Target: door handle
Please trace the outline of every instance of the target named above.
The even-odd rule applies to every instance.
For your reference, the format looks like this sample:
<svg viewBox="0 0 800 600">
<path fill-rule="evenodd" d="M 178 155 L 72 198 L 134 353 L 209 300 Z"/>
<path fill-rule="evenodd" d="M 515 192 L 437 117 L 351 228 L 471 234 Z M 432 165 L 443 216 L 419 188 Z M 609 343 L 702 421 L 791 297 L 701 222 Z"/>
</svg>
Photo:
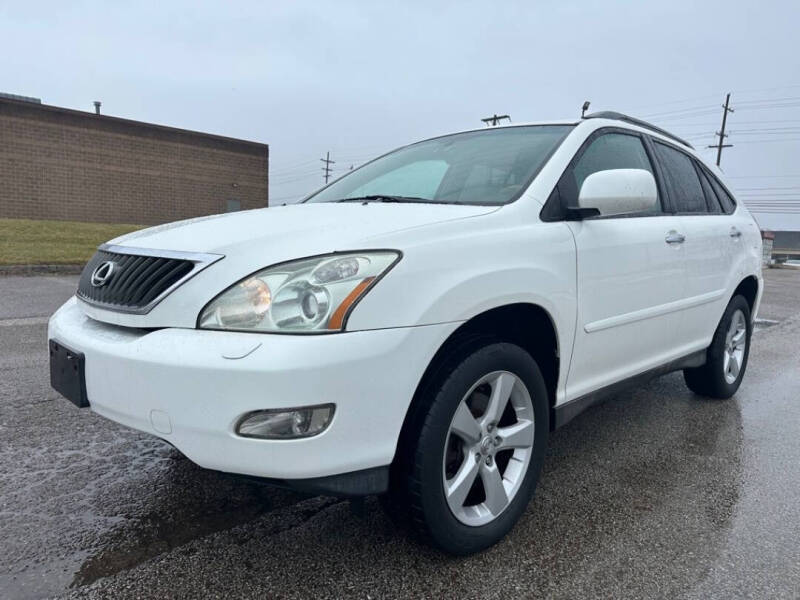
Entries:
<svg viewBox="0 0 800 600">
<path fill-rule="evenodd" d="M 665 239 L 666 243 L 671 244 L 682 244 L 685 240 L 685 236 L 673 230 L 668 233 Z"/>
<path fill-rule="evenodd" d="M 730 236 L 733 238 L 738 238 L 742 236 L 742 232 L 738 229 L 736 227 L 732 227 L 730 231 Z"/>
</svg>

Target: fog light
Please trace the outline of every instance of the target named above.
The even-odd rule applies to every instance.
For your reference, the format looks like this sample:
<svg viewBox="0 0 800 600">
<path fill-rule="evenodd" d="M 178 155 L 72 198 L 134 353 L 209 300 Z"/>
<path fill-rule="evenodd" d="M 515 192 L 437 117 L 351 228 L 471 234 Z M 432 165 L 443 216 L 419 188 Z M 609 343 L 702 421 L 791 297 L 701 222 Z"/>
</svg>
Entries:
<svg viewBox="0 0 800 600">
<path fill-rule="evenodd" d="M 245 437 L 265 439 L 289 439 L 309 437 L 316 435 L 325 430 L 332 420 L 335 407 L 334 403 L 314 406 L 290 409 L 279 409 L 254 411 L 246 414 L 240 419 L 236 427 L 236 434 Z"/>
</svg>

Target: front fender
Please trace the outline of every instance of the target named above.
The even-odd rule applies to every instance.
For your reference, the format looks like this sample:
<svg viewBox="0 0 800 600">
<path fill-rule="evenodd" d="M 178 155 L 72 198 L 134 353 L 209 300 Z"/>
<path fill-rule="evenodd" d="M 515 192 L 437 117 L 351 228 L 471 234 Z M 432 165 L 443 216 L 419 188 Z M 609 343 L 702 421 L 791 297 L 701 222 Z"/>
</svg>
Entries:
<svg viewBox="0 0 800 600">
<path fill-rule="evenodd" d="M 576 313 L 576 264 L 574 240 L 570 231 L 563 223 L 536 223 L 494 231 L 466 231 L 447 239 L 404 248 L 404 258 L 369 293 L 355 308 L 347 324 L 348 331 L 391 327 L 408 327 L 440 323 L 466 321 L 488 310 L 509 304 L 522 303 L 536 304 L 549 313 L 557 330 L 559 348 L 571 348 L 574 336 Z"/>
</svg>

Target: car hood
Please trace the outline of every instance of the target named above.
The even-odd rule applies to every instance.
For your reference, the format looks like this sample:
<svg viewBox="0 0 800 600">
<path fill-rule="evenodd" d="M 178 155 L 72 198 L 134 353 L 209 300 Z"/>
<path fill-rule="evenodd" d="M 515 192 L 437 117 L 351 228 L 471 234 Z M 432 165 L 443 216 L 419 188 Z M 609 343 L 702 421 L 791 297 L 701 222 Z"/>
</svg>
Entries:
<svg viewBox="0 0 800 600">
<path fill-rule="evenodd" d="M 131 314 L 81 302 L 84 312 L 93 319 L 118 325 L 141 328 L 194 327 L 196 318 L 203 306 L 221 291 L 255 271 L 286 261 L 339 251 L 375 249 L 405 249 L 391 244 L 389 234 L 476 216 L 495 211 L 498 207 L 397 203 L 318 203 L 269 208 L 188 220 L 142 230 L 111 240 L 109 244 L 126 247 L 135 254 L 137 248 L 152 250 L 215 254 L 225 256 L 179 286 L 146 314 Z"/>
<path fill-rule="evenodd" d="M 369 202 L 371 203 L 314 203 L 282 206 L 186 220 L 145 229 L 111 240 L 111 244 L 157 250 L 214 253 L 233 255 L 239 250 L 269 252 L 269 262 L 286 258 L 298 258 L 331 251 L 358 248 L 359 244 L 374 242 L 383 234 L 445 221 L 475 216 L 496 210 L 496 207 L 475 206 Z"/>
</svg>

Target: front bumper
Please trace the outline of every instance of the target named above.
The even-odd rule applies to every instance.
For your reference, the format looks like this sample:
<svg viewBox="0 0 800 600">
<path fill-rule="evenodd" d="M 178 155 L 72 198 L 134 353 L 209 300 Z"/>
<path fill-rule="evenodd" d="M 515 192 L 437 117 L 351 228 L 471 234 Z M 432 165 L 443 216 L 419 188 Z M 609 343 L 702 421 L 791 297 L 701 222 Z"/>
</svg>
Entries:
<svg viewBox="0 0 800 600">
<path fill-rule="evenodd" d="M 49 321 L 48 336 L 85 355 L 86 391 L 91 410 L 116 422 L 163 438 L 200 466 L 226 472 L 284 480 L 323 478 L 388 465 L 392 460 L 406 411 L 422 374 L 441 343 L 458 327 L 459 323 L 310 336 L 243 333 L 179 329 L 139 330 L 105 324 L 88 318 L 74 297 L 58 310 Z M 258 409 L 301 407 L 329 402 L 337 404 L 333 421 L 325 431 L 315 437 L 293 440 L 259 440 L 235 436 L 234 427 L 241 414 Z"/>
</svg>

